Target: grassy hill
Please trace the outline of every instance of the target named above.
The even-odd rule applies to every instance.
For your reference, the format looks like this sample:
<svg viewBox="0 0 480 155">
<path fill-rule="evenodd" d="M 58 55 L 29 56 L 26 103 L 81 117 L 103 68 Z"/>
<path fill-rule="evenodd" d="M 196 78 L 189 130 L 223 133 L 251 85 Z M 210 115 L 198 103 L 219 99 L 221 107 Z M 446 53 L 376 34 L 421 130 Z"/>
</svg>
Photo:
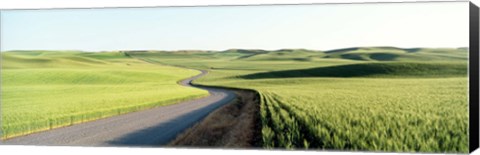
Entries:
<svg viewBox="0 0 480 155">
<path fill-rule="evenodd" d="M 123 52 L 108 52 L 96 53 L 73 51 L 12 51 L 0 53 L 2 57 L 1 86 L 1 112 L 2 122 L 1 127 L 2 133 L 1 137 L 6 138 L 78 123 L 153 107 L 171 104 L 181 101 L 208 95 L 206 91 L 179 86 L 176 81 L 198 74 L 198 71 L 184 69 L 156 64 L 152 64 L 128 57 Z"/>
<path fill-rule="evenodd" d="M 323 58 L 338 58 L 355 60 L 366 61 L 422 61 L 426 60 L 431 61 L 446 61 L 467 60 L 468 54 L 468 50 L 463 48 L 439 49 L 416 48 L 410 49 L 404 49 L 392 47 L 369 47 L 367 48 L 351 48 L 335 50 L 327 51 L 324 52 L 328 54 Z"/>
<path fill-rule="evenodd" d="M 392 47 L 352 47 L 354 48 L 336 49 L 337 50 L 322 51 L 303 49 L 283 49 L 270 51 L 253 49 L 231 49 L 223 51 L 149 51 L 152 52 L 158 52 L 157 55 L 159 54 L 163 56 L 177 56 L 183 54 L 182 56 L 186 56 L 185 54 L 196 57 L 227 59 L 234 61 L 273 61 L 277 60 L 304 61 L 324 61 L 325 58 L 334 60 L 338 59 L 341 60 L 368 61 L 426 61 L 424 60 L 433 61 L 464 61 L 468 59 L 468 48 L 415 48 L 407 49 Z"/>
<path fill-rule="evenodd" d="M 444 63 L 404 62 L 390 62 L 388 63 L 364 63 L 343 65 L 323 67 L 303 69 L 293 70 L 288 70 L 269 72 L 265 72 L 246 75 L 241 77 L 249 79 L 268 78 L 284 78 L 307 77 L 398 77 L 402 78 L 411 77 L 432 77 L 436 78 L 441 77 L 459 77 L 467 75 L 467 71 L 468 63 Z"/>
<path fill-rule="evenodd" d="M 287 49 L 274 51 L 254 50 L 229 50 L 225 51 L 188 53 L 151 51 L 142 53 L 128 52 L 131 56 L 154 62 L 192 68 L 209 70 L 209 74 L 193 82 L 197 84 L 258 90 L 261 96 L 260 112 L 262 125 L 262 143 L 264 148 L 285 148 L 289 149 L 302 148 L 335 150 L 392 151 L 415 152 L 435 152 L 464 153 L 468 152 L 468 112 L 467 93 L 468 87 L 467 67 L 468 53 L 465 48 L 453 49 L 430 49 L 426 48 L 404 49 L 392 47 L 359 47 L 327 51 L 322 51 Z"/>
<path fill-rule="evenodd" d="M 417 48 L 407 49 L 392 47 L 356 47 L 326 51 L 320 51 L 304 49 L 284 49 L 271 51 L 255 49 L 231 49 L 223 51 L 206 51 L 194 50 L 172 51 L 139 51 L 94 53 L 77 51 L 18 51 L 2 52 L 2 137 L 9 137 L 87 121 L 161 105 L 171 104 L 177 101 L 205 96 L 207 92 L 179 86 L 176 81 L 197 74 L 198 71 L 178 68 L 174 66 L 208 70 L 210 74 L 195 81 L 196 84 L 251 89 L 259 91 L 261 99 L 260 112 L 262 127 L 262 143 L 264 148 L 303 148 L 337 150 L 347 150 L 466 153 L 468 149 L 468 105 L 467 101 L 468 83 L 467 71 L 468 49 L 462 48 Z"/>
</svg>

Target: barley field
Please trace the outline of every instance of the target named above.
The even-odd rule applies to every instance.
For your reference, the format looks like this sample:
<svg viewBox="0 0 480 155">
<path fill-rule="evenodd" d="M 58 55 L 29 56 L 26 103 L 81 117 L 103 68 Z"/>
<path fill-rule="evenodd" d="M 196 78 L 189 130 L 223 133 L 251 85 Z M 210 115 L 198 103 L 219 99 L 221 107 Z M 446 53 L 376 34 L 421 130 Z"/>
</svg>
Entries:
<svg viewBox="0 0 480 155">
<path fill-rule="evenodd" d="M 195 81 L 196 84 L 226 87 L 252 89 L 259 92 L 261 100 L 262 145 L 267 148 L 341 150 L 352 150 L 394 152 L 431 152 L 464 153 L 468 152 L 468 95 L 467 60 L 468 53 L 466 49 L 403 49 L 391 47 L 363 47 L 324 51 L 313 51 L 300 49 L 271 51 L 257 50 L 228 50 L 220 52 L 210 51 L 189 51 L 165 52 L 159 51 L 141 52 L 129 52 L 131 56 L 147 59 L 152 62 L 208 70 L 210 74 Z"/>
<path fill-rule="evenodd" d="M 201 90 L 178 85 L 177 81 L 199 74 L 199 71 L 149 63 L 131 58 L 120 52 L 107 52 L 97 53 L 73 51 L 12 51 L 10 52 L 2 52 L 1 89 L 1 124 L 2 138 L 7 138 L 74 124 L 159 106 L 177 103 L 177 102 L 207 96 L 208 92 Z"/>
</svg>

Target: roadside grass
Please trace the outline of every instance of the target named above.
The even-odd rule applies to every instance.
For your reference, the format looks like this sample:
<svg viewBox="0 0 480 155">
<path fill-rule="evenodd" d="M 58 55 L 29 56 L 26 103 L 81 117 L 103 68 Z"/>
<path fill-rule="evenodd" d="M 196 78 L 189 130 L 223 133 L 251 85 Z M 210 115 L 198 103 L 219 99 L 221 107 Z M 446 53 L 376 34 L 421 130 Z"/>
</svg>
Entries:
<svg viewBox="0 0 480 155">
<path fill-rule="evenodd" d="M 373 48 L 356 48 L 334 51 L 300 51 L 281 54 L 275 53 L 280 51 L 242 50 L 227 51 L 226 55 L 220 52 L 171 53 L 165 52 L 128 52 L 132 56 L 146 59 L 155 62 L 192 68 L 209 70 L 209 75 L 193 81 L 197 84 L 258 90 L 261 95 L 260 111 L 262 124 L 262 139 L 263 147 L 268 148 L 342 150 L 422 152 L 451 153 L 468 153 L 468 105 L 467 101 L 468 85 L 466 60 L 468 52 L 464 49 L 404 49 L 388 47 L 375 47 Z M 340 54 L 356 55 L 345 57 Z"/>
<path fill-rule="evenodd" d="M 181 101 L 207 96 L 208 92 L 201 90 L 178 85 L 177 81 L 199 74 L 199 71 L 148 63 L 127 57 L 122 52 L 106 52 L 102 53 L 42 51 L 17 51 L 13 52 L 2 52 L 1 93 L 1 130 L 3 139 L 74 124 L 154 107 L 177 103 Z"/>
</svg>

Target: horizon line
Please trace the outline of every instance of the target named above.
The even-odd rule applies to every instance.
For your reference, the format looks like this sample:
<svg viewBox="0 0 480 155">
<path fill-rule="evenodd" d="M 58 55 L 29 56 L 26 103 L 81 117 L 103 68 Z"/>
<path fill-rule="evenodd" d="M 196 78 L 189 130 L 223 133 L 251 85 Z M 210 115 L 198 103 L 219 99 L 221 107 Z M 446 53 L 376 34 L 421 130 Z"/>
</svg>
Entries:
<svg viewBox="0 0 480 155">
<path fill-rule="evenodd" d="M 285 48 L 271 49 L 249 48 L 229 48 L 221 50 L 196 49 L 182 49 L 172 50 L 150 49 L 138 49 L 120 50 L 122 49 L 114 50 L 91 50 L 69 49 L 53 49 L 55 50 L 47 49 L 31 49 L 23 50 L 25 49 L 5 50 L 0 50 L 0 52 L 25 51 L 69 51 L 90 52 L 109 52 L 130 51 L 161 51 L 170 52 L 191 51 L 211 51 L 220 52 L 232 50 L 248 50 L 269 51 L 291 50 L 301 50 L 318 51 L 323 52 L 337 50 L 355 48 L 388 48 L 409 49 L 421 48 L 428 49 L 449 48 L 453 49 L 468 48 L 466 49 L 470 48 L 467 46 L 453 47 L 407 47 L 387 46 L 353 46 L 349 47 L 337 48 L 325 50 L 318 49 L 298 48 Z"/>
</svg>

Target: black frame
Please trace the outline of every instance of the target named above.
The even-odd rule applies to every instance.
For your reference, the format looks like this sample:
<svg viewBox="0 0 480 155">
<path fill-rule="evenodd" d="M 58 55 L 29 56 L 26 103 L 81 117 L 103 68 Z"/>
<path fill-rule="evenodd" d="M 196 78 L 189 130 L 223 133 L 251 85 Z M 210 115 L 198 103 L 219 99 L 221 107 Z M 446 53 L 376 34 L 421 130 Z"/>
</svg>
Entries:
<svg viewBox="0 0 480 155">
<path fill-rule="evenodd" d="M 479 8 L 474 4 L 471 1 L 469 6 L 470 10 L 470 23 L 469 54 L 469 112 L 469 147 L 470 153 L 476 150 L 479 146 L 479 138 L 480 140 L 479 133 L 480 132 L 479 125 L 480 116 L 479 113 L 479 79 L 479 22 Z"/>
</svg>

